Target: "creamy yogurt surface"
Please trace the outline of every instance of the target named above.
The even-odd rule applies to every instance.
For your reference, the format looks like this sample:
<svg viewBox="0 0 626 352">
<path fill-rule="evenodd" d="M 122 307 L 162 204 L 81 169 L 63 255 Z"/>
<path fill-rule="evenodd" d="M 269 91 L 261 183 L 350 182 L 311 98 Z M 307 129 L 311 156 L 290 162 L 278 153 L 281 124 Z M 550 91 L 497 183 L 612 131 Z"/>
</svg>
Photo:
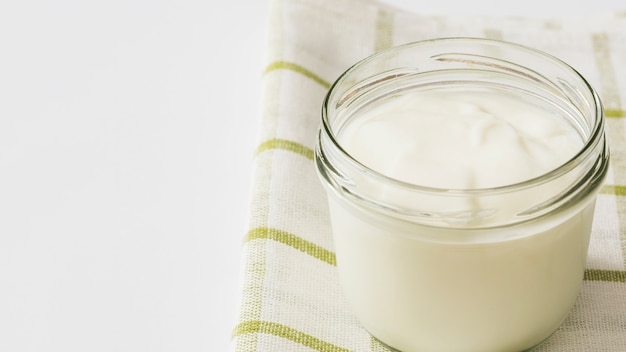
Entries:
<svg viewBox="0 0 626 352">
<path fill-rule="evenodd" d="M 539 176 L 561 165 L 574 156 L 583 143 L 579 134 L 563 120 L 538 107 L 502 94 L 482 92 L 447 92 L 427 91 L 399 96 L 368 111 L 350 124 L 341 132 L 339 140 L 345 150 L 364 165 L 389 177 L 417 185 L 437 188 L 458 189 L 492 188 L 516 183 Z"/>
</svg>

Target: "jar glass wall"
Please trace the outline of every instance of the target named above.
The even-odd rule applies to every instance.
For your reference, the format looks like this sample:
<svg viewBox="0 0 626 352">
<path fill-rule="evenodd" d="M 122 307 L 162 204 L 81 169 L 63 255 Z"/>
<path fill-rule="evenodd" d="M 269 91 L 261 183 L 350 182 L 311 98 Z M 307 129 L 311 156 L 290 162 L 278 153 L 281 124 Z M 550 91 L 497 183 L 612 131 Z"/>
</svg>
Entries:
<svg viewBox="0 0 626 352">
<path fill-rule="evenodd" d="M 373 55 L 350 68 L 332 86 L 322 107 L 322 122 L 315 154 L 317 170 L 327 191 L 339 273 L 345 295 L 365 328 L 384 343 L 402 351 L 522 351 L 533 347 L 549 337 L 561 324 L 575 302 L 582 282 L 596 195 L 608 169 L 608 150 L 605 139 L 603 110 L 598 96 L 581 75 L 558 59 L 533 49 L 505 42 L 468 38 L 449 38 L 407 44 Z M 490 187 L 442 187 L 408 181 L 375 168 L 347 148 L 345 136 L 352 127 L 381 106 L 412 97 L 437 96 L 443 100 L 460 94 L 466 97 L 480 96 L 527 105 L 566 124 L 581 139 L 581 146 L 557 167 L 526 179 Z M 465 174 L 454 171 L 459 161 L 443 159 L 436 162 L 448 163 L 445 177 L 462 178 Z M 410 172 L 421 173 L 421 165 L 403 165 Z M 401 143 L 399 138 L 387 140 L 387 144 Z M 438 115 L 424 121 L 447 118 Z M 455 153 L 455 140 L 448 143 Z"/>
</svg>

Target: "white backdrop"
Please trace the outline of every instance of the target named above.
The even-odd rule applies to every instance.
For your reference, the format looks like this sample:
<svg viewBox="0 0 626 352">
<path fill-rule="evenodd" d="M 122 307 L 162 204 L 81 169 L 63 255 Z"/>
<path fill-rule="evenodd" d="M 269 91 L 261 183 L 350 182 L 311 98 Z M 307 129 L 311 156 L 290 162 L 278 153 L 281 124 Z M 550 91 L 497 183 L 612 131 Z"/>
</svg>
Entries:
<svg viewBox="0 0 626 352">
<path fill-rule="evenodd" d="M 100 1 L 58 0 L 1 1 L 0 6 L 0 351 L 22 352 L 27 351 L 226 351 L 235 314 L 241 238 L 245 234 L 252 156 L 255 144 L 266 18 L 270 0 L 225 1 L 218 4 L 204 0 L 124 0 Z M 620 0 L 568 1 L 566 6 L 547 1 L 447 0 L 429 1 L 387 0 L 390 4 L 428 14 L 483 14 L 537 16 L 558 16 L 626 10 Z"/>
</svg>

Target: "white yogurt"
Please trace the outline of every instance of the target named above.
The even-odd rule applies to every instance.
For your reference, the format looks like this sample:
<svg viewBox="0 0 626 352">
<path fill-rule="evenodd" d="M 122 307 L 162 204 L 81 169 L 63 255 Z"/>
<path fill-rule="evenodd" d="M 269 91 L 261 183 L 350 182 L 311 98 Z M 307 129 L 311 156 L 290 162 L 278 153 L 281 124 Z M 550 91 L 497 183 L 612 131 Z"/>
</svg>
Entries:
<svg viewBox="0 0 626 352">
<path fill-rule="evenodd" d="M 572 127 L 537 107 L 500 94 L 490 93 L 445 92 L 430 91 L 404 95 L 396 98 L 366 113 L 350 124 L 341 132 L 340 143 L 351 156 L 365 165 L 387 176 L 413 184 L 437 188 L 460 189 L 491 188 L 516 183 L 539 176 L 559 166 L 574 156 L 583 144 L 581 137 Z"/>
<path fill-rule="evenodd" d="M 345 294 L 365 328 L 382 341 L 404 352 L 423 351 L 520 351 L 540 343 L 556 330 L 566 316 L 576 299 L 583 274 L 594 205 L 590 204 L 525 224 L 522 232 L 518 226 L 488 229 L 500 220 L 500 216 L 509 216 L 506 209 L 535 203 L 547 189 L 538 188 L 518 197 L 492 197 L 487 200 L 459 199 L 458 209 L 500 209 L 504 211 L 481 218 L 467 229 L 458 229 L 443 223 L 428 226 L 361 211 L 334 194 L 329 200 L 339 270 Z M 534 105 L 501 94 L 485 92 L 426 91 L 393 98 L 351 121 L 339 133 L 339 143 L 352 157 L 371 169 L 391 178 L 421 186 L 449 189 L 479 189 L 505 186 L 537 177 L 565 163 L 581 149 L 583 142 L 579 133 L 564 120 Z M 397 199 L 402 196 L 387 188 L 373 185 L 366 192 L 385 202 L 389 201 L 416 209 L 424 206 L 435 207 L 430 199 L 413 198 Z M 447 200 L 441 207 L 457 207 Z M 559 187 L 560 183 L 543 186 Z"/>
</svg>

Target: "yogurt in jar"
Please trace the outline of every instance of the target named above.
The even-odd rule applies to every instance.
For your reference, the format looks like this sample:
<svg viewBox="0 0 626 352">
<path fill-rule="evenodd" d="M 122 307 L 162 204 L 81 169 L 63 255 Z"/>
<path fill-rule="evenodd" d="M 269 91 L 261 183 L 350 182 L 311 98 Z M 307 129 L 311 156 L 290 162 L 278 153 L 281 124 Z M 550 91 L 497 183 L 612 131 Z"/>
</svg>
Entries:
<svg viewBox="0 0 626 352">
<path fill-rule="evenodd" d="M 406 94 L 389 100 L 364 114 L 346 126 L 340 135 L 340 143 L 352 157 L 370 168 L 395 179 L 421 186 L 449 189 L 464 189 L 491 188 L 521 182 L 541 175 L 561 165 L 574 156 L 582 147 L 583 141 L 579 133 L 561 118 L 556 118 L 540 108 L 504 95 L 493 92 L 469 92 L 455 91 L 445 92 L 433 90 Z"/>
<path fill-rule="evenodd" d="M 549 189 L 560 186 L 569 179 L 565 178 L 515 196 L 469 197 L 447 200 L 441 204 L 430 198 L 406 197 L 390 188 L 373 184 L 364 193 L 384 203 L 391 202 L 413 209 L 436 208 L 441 212 L 468 209 L 487 215 L 475 217 L 463 228 L 445 221 L 420 224 L 357 209 L 335 195 L 328 197 L 340 276 L 345 294 L 365 328 L 383 342 L 404 352 L 423 351 L 521 351 L 536 345 L 551 335 L 560 325 L 576 300 L 583 275 L 594 206 L 593 202 L 526 223 L 523 228 L 497 225 L 501 217 L 511 216 L 506 210 L 533 204 Z M 440 189 L 492 189 L 521 182 L 538 177 L 562 165 L 575 156 L 584 144 L 583 137 L 567 120 L 535 105 L 498 92 L 480 91 L 473 92 L 432 90 L 405 94 L 389 99 L 346 123 L 337 135 L 338 143 L 352 158 L 371 170 L 404 183 Z"/>
</svg>

